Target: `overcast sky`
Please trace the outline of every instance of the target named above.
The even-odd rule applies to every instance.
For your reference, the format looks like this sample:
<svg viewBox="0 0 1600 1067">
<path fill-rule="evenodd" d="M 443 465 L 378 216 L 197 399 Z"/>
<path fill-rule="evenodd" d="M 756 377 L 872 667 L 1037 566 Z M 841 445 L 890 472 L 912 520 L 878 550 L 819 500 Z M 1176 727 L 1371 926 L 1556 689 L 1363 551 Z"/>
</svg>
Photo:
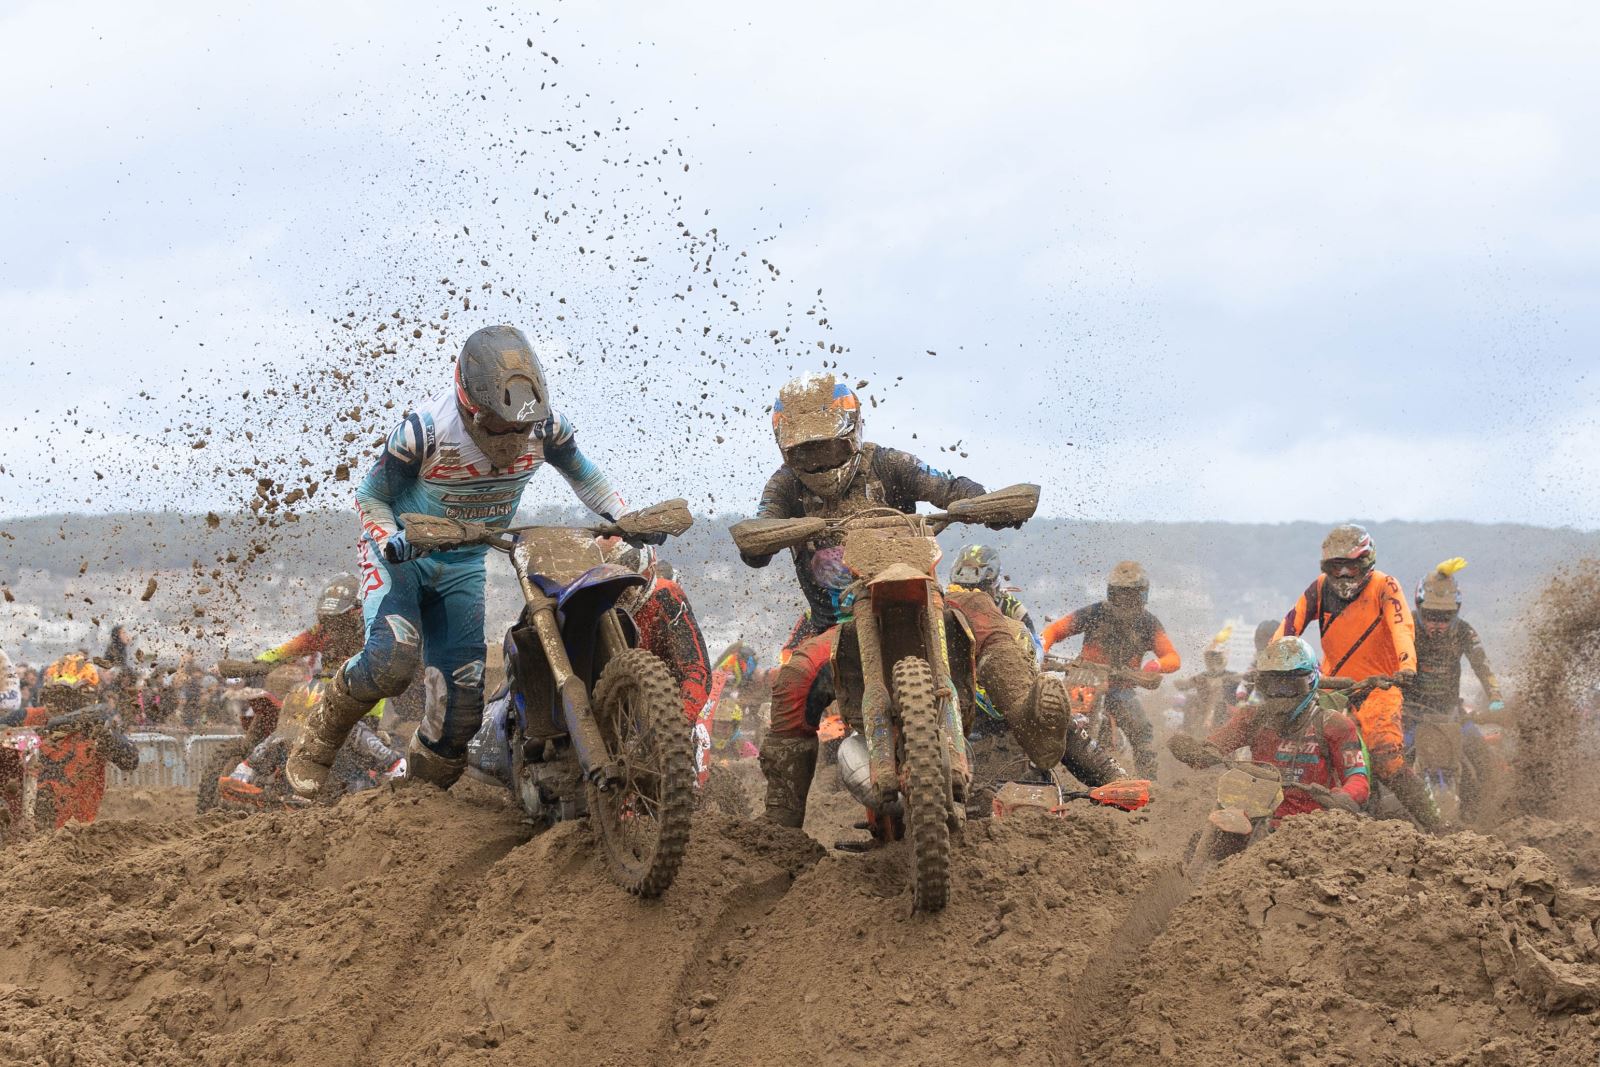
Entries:
<svg viewBox="0 0 1600 1067">
<path fill-rule="evenodd" d="M 1116 519 L 1452 518 L 1600 526 L 1600 63 L 1600 8 L 1588 3 L 1481 5 L 695 3 L 559 4 L 442 15 L 438 3 L 12 3 L 0 7 L 0 321 L 7 430 L 0 432 L 0 515 L 128 506 L 225 507 L 242 495 L 197 461 L 236 462 L 172 429 L 174 414 L 210 419 L 213 433 L 314 434 L 319 399 L 258 400 L 274 380 L 357 357 L 402 407 L 445 383 L 448 353 L 473 327 L 510 319 L 539 337 L 559 404 L 632 501 L 684 493 L 700 507 L 749 507 L 776 459 L 762 408 L 790 372 L 818 365 L 820 337 L 882 403 L 867 410 L 869 436 L 991 483 L 1042 481 L 1047 512 Z M 334 318 L 434 303 L 457 314 L 395 355 L 350 357 Z M 716 263 L 692 279 L 679 228 L 717 231 Z M 474 307 L 444 301 L 437 280 L 490 263 Z M 529 502 L 565 498 L 560 484 L 535 484 Z"/>
</svg>

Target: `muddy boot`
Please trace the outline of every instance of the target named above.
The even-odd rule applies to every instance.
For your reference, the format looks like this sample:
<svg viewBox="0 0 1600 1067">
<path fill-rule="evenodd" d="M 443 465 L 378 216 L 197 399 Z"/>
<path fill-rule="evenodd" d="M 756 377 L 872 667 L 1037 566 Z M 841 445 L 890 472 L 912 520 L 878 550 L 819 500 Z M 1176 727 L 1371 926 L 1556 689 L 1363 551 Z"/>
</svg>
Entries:
<svg viewBox="0 0 1600 1067">
<path fill-rule="evenodd" d="M 1420 828 L 1431 833 L 1442 832 L 1446 826 L 1432 793 L 1427 784 L 1412 767 L 1403 765 L 1397 772 L 1383 782 L 1394 794 Z"/>
<path fill-rule="evenodd" d="M 446 790 L 450 789 L 461 776 L 467 764 L 466 756 L 450 759 L 433 752 L 417 735 L 413 735 L 406 752 L 406 779 L 425 782 Z"/>
<path fill-rule="evenodd" d="M 1107 752 L 1095 744 L 1085 728 L 1076 721 L 1069 720 L 1065 754 L 1060 761 L 1074 777 L 1091 788 L 1129 777 L 1127 771 Z"/>
<path fill-rule="evenodd" d="M 1073 722 L 1064 685 L 1055 677 L 1039 677 L 1033 680 L 1029 695 L 1013 713 L 1008 721 L 1013 737 L 1034 765 L 1043 768 L 1053 767 L 1062 761 L 1064 752 L 1068 749 L 1069 730 L 1076 729 L 1080 735 L 1084 731 Z"/>
<path fill-rule="evenodd" d="M 291 750 L 285 766 L 285 776 L 292 790 L 303 798 L 313 798 L 321 793 L 328 779 L 336 756 L 352 728 L 375 706 L 375 702 L 364 702 L 349 694 L 342 668 L 325 687 L 322 700 L 312 711 Z"/>
<path fill-rule="evenodd" d="M 769 736 L 763 740 L 759 762 L 767 783 L 765 807 L 766 818 L 780 825 L 797 828 L 804 824 L 808 792 L 815 770 L 818 752 L 818 742 L 815 736 L 797 738 Z"/>
</svg>

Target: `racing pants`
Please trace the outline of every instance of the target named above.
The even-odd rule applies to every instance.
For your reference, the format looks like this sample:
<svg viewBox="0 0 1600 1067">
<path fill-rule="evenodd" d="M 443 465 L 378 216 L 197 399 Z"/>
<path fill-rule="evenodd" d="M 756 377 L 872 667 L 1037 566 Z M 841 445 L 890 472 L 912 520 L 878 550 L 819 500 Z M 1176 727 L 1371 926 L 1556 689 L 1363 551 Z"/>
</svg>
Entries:
<svg viewBox="0 0 1600 1067">
<path fill-rule="evenodd" d="M 1136 771 L 1141 777 L 1154 780 L 1157 772 L 1157 758 L 1153 742 L 1153 728 L 1133 688 L 1110 688 L 1105 697 L 1107 713 L 1127 739 L 1133 752 Z M 1102 747 L 1109 747 L 1103 731 L 1101 739 Z"/>
<path fill-rule="evenodd" d="M 445 683 L 445 701 L 429 710 L 418 729 L 417 740 L 437 755 L 452 760 L 462 758 L 482 719 L 485 654 L 484 623 L 485 566 L 483 552 L 453 552 L 390 565 L 371 541 L 363 538 L 360 549 L 365 639 L 363 648 L 344 665 L 344 679 L 351 696 L 364 702 L 396 696 L 404 691 L 423 664 L 438 670 Z"/>
<path fill-rule="evenodd" d="M 1404 766 L 1404 742 L 1402 728 L 1403 695 L 1398 688 L 1372 690 L 1353 710 L 1363 740 L 1368 747 L 1374 771 L 1380 780 L 1388 781 Z"/>
</svg>

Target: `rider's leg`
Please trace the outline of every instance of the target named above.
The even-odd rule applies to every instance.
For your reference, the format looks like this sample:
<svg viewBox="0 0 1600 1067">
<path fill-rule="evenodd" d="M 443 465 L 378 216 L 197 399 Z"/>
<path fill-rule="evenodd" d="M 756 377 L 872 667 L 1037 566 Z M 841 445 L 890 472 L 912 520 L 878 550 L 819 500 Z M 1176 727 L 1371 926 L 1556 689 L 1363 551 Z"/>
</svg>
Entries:
<svg viewBox="0 0 1600 1067">
<path fill-rule="evenodd" d="M 438 670 L 445 682 L 445 698 L 426 713 L 408 749 L 407 776 L 449 789 L 465 770 L 467 746 L 482 724 L 485 659 L 484 616 L 485 568 L 482 559 L 442 565 L 421 597 L 425 664 Z"/>
<path fill-rule="evenodd" d="M 799 643 L 788 660 L 777 671 L 772 685 L 771 723 L 762 742 L 759 762 L 767 783 L 765 810 L 768 819 L 781 825 L 799 827 L 803 824 L 810 785 L 815 769 L 818 749 L 817 728 L 824 710 L 833 697 L 830 664 L 837 630 L 830 630 Z"/>
<path fill-rule="evenodd" d="M 1084 784 L 1091 787 L 1103 785 L 1111 781 L 1128 778 L 1128 773 L 1108 751 L 1095 743 L 1084 726 L 1077 720 L 1069 716 L 1066 738 L 1066 750 L 1060 762 L 1075 777 Z"/>
<path fill-rule="evenodd" d="M 322 699 L 310 714 L 288 758 L 285 774 L 290 787 L 301 796 L 311 797 L 320 793 L 328 778 L 335 757 L 352 727 L 382 699 L 403 692 L 421 660 L 421 592 L 424 581 L 426 560 L 393 565 L 387 563 L 369 541 L 360 544 L 365 642 L 362 650 L 343 665 L 324 688 Z"/>
<path fill-rule="evenodd" d="M 1157 758 L 1153 742 L 1153 729 L 1142 707 L 1134 693 L 1128 689 L 1113 689 L 1106 694 L 1106 705 L 1109 713 L 1128 740 L 1133 752 L 1136 769 L 1141 777 L 1154 781 L 1157 771 Z"/>
<path fill-rule="evenodd" d="M 1402 695 L 1398 689 L 1380 690 L 1370 692 L 1356 709 L 1355 717 L 1370 754 L 1373 773 L 1399 800 L 1419 826 L 1428 830 L 1442 829 L 1443 820 L 1431 792 L 1424 781 L 1404 760 L 1402 724 Z"/>
</svg>

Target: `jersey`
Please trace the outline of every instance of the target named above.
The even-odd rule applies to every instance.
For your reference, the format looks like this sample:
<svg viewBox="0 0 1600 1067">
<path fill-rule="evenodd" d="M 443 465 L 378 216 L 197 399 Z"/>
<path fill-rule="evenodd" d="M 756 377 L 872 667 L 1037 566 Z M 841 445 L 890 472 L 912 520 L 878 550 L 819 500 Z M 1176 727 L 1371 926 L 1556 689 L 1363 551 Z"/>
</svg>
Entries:
<svg viewBox="0 0 1600 1067">
<path fill-rule="evenodd" d="M 910 515 L 921 501 L 943 508 L 956 501 L 985 493 L 978 482 L 938 471 L 907 452 L 866 443 L 862 447 L 860 469 L 839 501 L 827 501 L 809 491 L 787 465 L 771 476 L 762 494 L 756 518 L 844 517 L 869 508 L 889 507 Z M 811 622 L 820 632 L 850 617 L 853 597 L 849 590 L 856 577 L 844 564 L 843 537 L 829 534 L 792 549 L 795 570 L 808 604 Z M 747 565 L 765 567 L 773 556 L 743 556 Z"/>
<path fill-rule="evenodd" d="M 707 702 L 710 677 L 707 651 L 693 611 L 682 588 L 668 579 L 657 579 L 653 591 L 631 615 L 639 632 L 640 647 L 648 649 L 665 662 L 679 686 L 686 718 L 691 723 L 696 721 Z"/>
<path fill-rule="evenodd" d="M 1144 654 L 1150 651 L 1156 655 L 1160 673 L 1172 673 L 1181 667 L 1181 659 L 1159 619 L 1146 609 L 1130 619 L 1119 617 L 1106 602 L 1098 602 L 1053 621 L 1047 625 L 1042 636 L 1043 647 L 1047 653 L 1054 644 L 1078 634 L 1083 634 L 1082 658 L 1088 662 L 1135 670 L 1140 669 Z"/>
<path fill-rule="evenodd" d="M 1326 577 L 1321 575 L 1310 585 L 1284 619 L 1273 637 L 1301 636 L 1313 623 L 1318 626 L 1323 652 L 1321 668 L 1324 675 L 1362 679 L 1416 669 L 1414 621 L 1403 591 L 1395 578 L 1375 570 L 1354 600 L 1345 604 L 1325 595 Z"/>
<path fill-rule="evenodd" d="M 1321 810 L 1321 805 L 1295 785 L 1312 784 L 1345 791 L 1358 805 L 1366 802 L 1369 792 L 1366 753 L 1358 728 L 1344 712 L 1347 703 L 1342 696 L 1318 690 L 1308 708 L 1297 716 L 1282 732 L 1268 725 L 1256 724 L 1263 707 L 1256 702 L 1238 708 L 1226 723 L 1208 736 L 1207 741 L 1224 753 L 1248 746 L 1252 760 L 1275 766 L 1283 777 L 1284 799 L 1273 815 L 1274 825 L 1284 817 Z"/>
<path fill-rule="evenodd" d="M 623 511 L 623 501 L 598 466 L 579 450 L 572 424 L 559 412 L 535 429 L 524 452 L 505 469 L 496 468 L 472 440 L 461 417 L 453 386 L 444 389 L 406 416 L 389 436 L 383 451 L 356 491 L 363 536 L 377 546 L 402 527 L 399 515 L 415 513 L 472 521 L 503 528 L 510 526 L 529 478 L 547 462 L 561 472 L 582 502 L 595 512 L 613 521 Z M 477 544 L 433 557 L 447 563 L 480 560 L 488 548 Z"/>
<path fill-rule="evenodd" d="M 1413 684 L 1406 689 L 1406 701 L 1436 712 L 1454 712 L 1459 705 L 1461 685 L 1461 661 L 1464 656 L 1472 667 L 1490 702 L 1502 700 L 1498 680 L 1491 667 L 1485 650 L 1474 628 L 1457 616 L 1443 634 L 1436 637 L 1428 633 L 1426 627 L 1418 628 L 1415 634 L 1416 665 L 1417 675 Z"/>
</svg>

